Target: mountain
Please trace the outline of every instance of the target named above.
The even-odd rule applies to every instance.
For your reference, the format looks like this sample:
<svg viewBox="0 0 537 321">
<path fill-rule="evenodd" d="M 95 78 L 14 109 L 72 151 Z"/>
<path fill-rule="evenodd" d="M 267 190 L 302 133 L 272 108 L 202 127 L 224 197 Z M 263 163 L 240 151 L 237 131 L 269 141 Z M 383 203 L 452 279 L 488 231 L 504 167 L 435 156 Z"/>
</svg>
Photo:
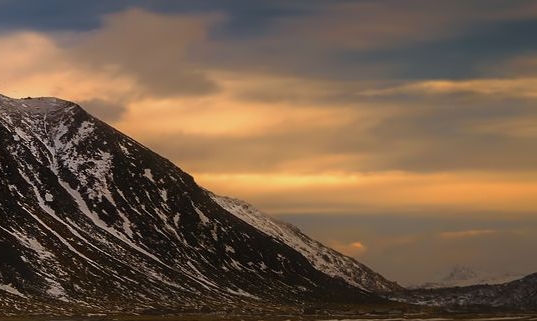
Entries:
<svg viewBox="0 0 537 321">
<path fill-rule="evenodd" d="M 96 312 L 194 311 L 264 309 L 280 305 L 296 305 L 319 302 L 350 303 L 371 303 L 386 302 L 374 293 L 401 289 L 398 285 L 385 279 L 365 266 L 312 240 L 291 225 L 269 218 L 244 202 L 216 195 L 198 186 L 192 177 L 164 158 L 90 115 L 76 104 L 56 98 L 13 99 L 0 95 L 0 314 L 19 313 L 32 314 L 50 310 L 55 313 Z"/>
<path fill-rule="evenodd" d="M 459 287 L 483 284 L 502 284 L 522 278 L 523 275 L 508 273 L 494 273 L 487 271 L 477 269 L 473 269 L 465 266 L 458 265 L 453 267 L 450 271 L 435 281 L 428 282 L 412 288 L 440 288 Z"/>
<path fill-rule="evenodd" d="M 537 273 L 526 276 L 521 279 L 502 284 L 490 285 L 478 285 L 463 287 L 459 287 L 435 289 L 421 289 L 409 290 L 389 295 L 391 299 L 407 303 L 432 306 L 437 306 L 461 308 L 498 309 L 537 311 Z"/>
</svg>

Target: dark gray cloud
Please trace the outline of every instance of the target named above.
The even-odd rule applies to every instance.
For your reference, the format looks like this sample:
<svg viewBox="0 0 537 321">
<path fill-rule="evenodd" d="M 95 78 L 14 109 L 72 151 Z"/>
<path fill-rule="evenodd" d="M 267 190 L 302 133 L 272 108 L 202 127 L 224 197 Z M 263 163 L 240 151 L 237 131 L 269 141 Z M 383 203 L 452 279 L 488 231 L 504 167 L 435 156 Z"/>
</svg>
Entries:
<svg viewBox="0 0 537 321">
<path fill-rule="evenodd" d="M 260 31 L 273 19 L 284 16 L 295 15 L 311 11 L 310 7 L 324 7 L 323 1 L 295 1 L 291 4 L 287 1 L 262 1 L 231 0 L 227 1 L 209 0 L 204 1 L 188 0 L 155 0 L 151 1 L 135 0 L 117 0 L 113 1 L 99 0 L 80 2 L 75 2 L 68 0 L 49 0 L 45 2 L 37 2 L 26 0 L 1 0 L 0 5 L 0 25 L 4 30 L 29 29 L 36 30 L 77 31 L 96 29 L 101 25 L 101 19 L 103 15 L 121 11 L 129 8 L 136 7 L 163 14 L 196 14 L 210 12 L 225 12 L 232 18 L 216 32 L 223 36 L 245 35 Z"/>
<path fill-rule="evenodd" d="M 78 102 L 87 112 L 103 121 L 108 122 L 114 122 L 120 120 L 121 118 L 127 110 L 125 104 L 110 102 L 105 100 L 99 99 L 93 99 L 91 100 Z"/>
<path fill-rule="evenodd" d="M 131 9 L 105 18 L 102 28 L 96 33 L 91 32 L 84 34 L 77 40 L 72 42 L 69 51 L 70 56 L 79 64 L 91 69 L 113 70 L 118 74 L 134 77 L 137 83 L 142 89 L 138 94 L 160 97 L 170 97 L 184 95 L 205 95 L 215 93 L 219 89 L 217 83 L 208 76 L 205 67 L 195 63 L 192 52 L 198 45 L 206 43 L 210 26 L 223 18 L 217 15 L 172 17 L 158 15 L 137 9 Z"/>
<path fill-rule="evenodd" d="M 312 10 L 297 15 L 279 16 L 264 26 L 263 31 L 257 38 L 225 36 L 218 34 L 212 39 L 219 45 L 213 56 L 209 55 L 205 63 L 218 67 L 273 73 L 299 75 L 303 77 L 346 80 L 375 79 L 460 79 L 466 77 L 486 76 L 476 65 L 507 58 L 513 55 L 536 50 L 532 37 L 537 25 L 535 14 L 537 8 L 528 2 L 514 1 L 495 1 L 488 6 L 481 1 L 453 1 L 441 4 L 418 0 L 401 2 L 394 1 L 372 2 L 333 2 L 329 5 L 312 4 Z"/>
<path fill-rule="evenodd" d="M 5 24 L 5 31 L 26 30 L 44 30 L 79 31 L 78 41 L 62 43 L 78 64 L 93 69 L 111 68 L 122 74 L 134 77 L 146 95 L 167 97 L 181 95 L 208 95 L 219 91 L 219 84 L 211 77 L 210 70 L 268 74 L 326 80 L 363 81 L 397 79 L 484 77 L 492 72 L 479 67 L 522 53 L 537 50 L 531 38 L 537 25 L 531 14 L 537 11 L 537 7 L 526 2 L 512 1 L 494 1 L 486 6 L 483 1 L 456 1 L 440 5 L 420 0 L 404 2 L 336 1 L 329 3 L 318 1 L 262 1 L 254 3 L 240 0 L 226 2 L 214 1 L 93 1 L 79 6 L 63 0 L 56 0 L 43 4 L 36 4 L 25 1 L 6 1 L 1 4 L 0 25 Z M 272 99 L 278 96 L 252 91 L 243 95 L 251 98 Z M 335 94 L 330 98 L 341 100 L 346 98 Z"/>
<path fill-rule="evenodd" d="M 34 2 L 30 1 L 5 0 L 0 2 L 0 25 L 3 31 L 26 30 L 42 30 L 40 31 L 64 30 L 68 31 L 93 29 L 99 26 L 100 22 L 99 20 L 101 15 L 119 10 L 127 5 L 128 1 L 91 1 L 77 2 L 65 0 L 55 0 Z"/>
<path fill-rule="evenodd" d="M 313 157 L 321 151 L 311 140 L 315 130 L 306 130 L 291 135 L 282 133 L 255 137 L 234 137 L 182 134 L 160 135 L 143 142 L 163 155 L 181 166 L 186 170 L 196 172 L 204 171 L 217 173 L 248 172 L 266 172 L 279 169 L 285 162 Z"/>
<path fill-rule="evenodd" d="M 446 39 L 433 39 L 396 48 L 384 48 L 380 50 L 359 51 L 352 51 L 342 52 L 339 57 L 343 64 L 371 64 L 376 65 L 391 64 L 397 66 L 393 71 L 392 77 L 402 79 L 461 79 L 487 76 L 487 72 L 477 67 L 483 64 L 493 64 L 518 54 L 528 52 L 536 52 L 537 44 L 532 40 L 537 29 L 537 19 L 525 19 L 520 21 L 509 21 L 484 24 L 474 30 L 469 30 L 457 37 Z"/>
<path fill-rule="evenodd" d="M 468 170 L 514 171 L 534 169 L 537 162 L 537 153 L 532 147 L 535 137 L 531 135 L 526 137 L 514 136 L 497 125 L 497 131 L 493 130 L 495 125 L 491 125 L 490 131 L 478 131 L 479 124 L 499 124 L 510 119 L 532 119 L 537 121 L 537 114 L 533 107 L 536 101 L 512 100 L 495 101 L 480 96 L 479 102 L 444 98 L 433 101 L 415 101 L 419 107 L 411 108 L 407 112 L 385 119 L 369 132 L 370 142 L 361 145 L 361 150 L 371 151 L 374 160 L 373 169 L 378 170 L 439 171 Z M 360 149 L 357 145 L 343 142 L 333 145 L 339 152 L 347 150 Z"/>
<path fill-rule="evenodd" d="M 144 72 L 141 62 L 124 55 L 119 57 L 115 48 L 85 48 L 89 52 L 96 51 L 103 56 L 99 61 L 89 60 L 97 64 L 116 64 L 137 73 L 141 82 L 147 85 L 158 81 L 150 72 L 167 75 L 154 90 L 171 91 L 163 85 L 167 81 L 177 93 L 191 81 L 192 92 L 207 93 L 216 86 L 191 65 L 180 62 L 186 60 L 214 68 L 300 75 L 308 77 L 342 79 L 431 78 L 457 78 L 483 75 L 474 67 L 479 63 L 493 62 L 511 55 L 536 50 L 533 39 L 537 22 L 534 18 L 537 8 L 531 2 L 507 0 L 481 1 L 452 1 L 440 4 L 422 0 L 377 2 L 371 1 L 253 1 L 238 0 L 228 1 L 160 0 L 152 1 L 126 0 L 108 1 L 98 0 L 81 3 L 64 0 L 42 2 L 6 0 L 0 3 L 0 25 L 5 32 L 20 30 L 59 31 L 95 31 L 107 26 L 102 17 L 136 8 L 166 16 L 189 16 L 219 14 L 226 18 L 207 27 L 207 39 L 215 46 L 199 48 L 190 46 L 191 55 L 186 58 L 167 48 L 170 56 L 162 58 L 162 45 L 156 47 L 151 40 L 163 38 L 173 43 L 175 38 L 192 31 L 188 28 L 175 28 L 171 26 L 155 34 L 139 33 L 139 41 L 147 46 L 132 46 L 128 39 L 116 38 L 117 45 L 124 44 L 128 54 L 148 56 L 142 63 L 148 64 Z M 174 77 L 165 71 L 177 63 L 183 71 Z M 144 29 L 143 19 L 132 25 L 133 34 Z M 179 68 L 174 68 L 172 73 L 177 74 Z"/>
</svg>

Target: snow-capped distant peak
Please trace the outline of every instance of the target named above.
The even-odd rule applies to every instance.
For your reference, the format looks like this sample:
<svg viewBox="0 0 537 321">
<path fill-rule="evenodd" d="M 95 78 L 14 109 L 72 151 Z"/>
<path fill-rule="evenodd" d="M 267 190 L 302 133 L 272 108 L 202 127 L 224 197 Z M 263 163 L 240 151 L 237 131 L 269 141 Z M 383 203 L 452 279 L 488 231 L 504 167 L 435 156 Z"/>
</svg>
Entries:
<svg viewBox="0 0 537 321">
<path fill-rule="evenodd" d="M 524 275 L 505 272 L 492 272 L 484 270 L 471 268 L 466 266 L 456 265 L 446 273 L 441 274 L 441 276 L 435 280 L 428 282 L 416 287 L 417 288 L 437 288 L 458 287 L 482 284 L 503 284 L 523 277 Z"/>
<path fill-rule="evenodd" d="M 458 281 L 469 280 L 473 279 L 478 278 L 480 273 L 479 272 L 464 266 L 458 265 L 456 266 L 455 266 L 443 280 L 444 281 Z"/>
</svg>

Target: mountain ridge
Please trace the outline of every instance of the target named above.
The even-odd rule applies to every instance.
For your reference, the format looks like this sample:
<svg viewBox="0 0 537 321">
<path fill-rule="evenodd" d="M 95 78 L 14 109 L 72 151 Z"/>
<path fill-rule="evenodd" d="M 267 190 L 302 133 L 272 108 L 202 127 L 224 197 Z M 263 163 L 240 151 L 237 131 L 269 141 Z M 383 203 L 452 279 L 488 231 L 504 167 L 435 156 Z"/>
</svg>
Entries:
<svg viewBox="0 0 537 321">
<path fill-rule="evenodd" d="M 537 311 L 537 273 L 533 273 L 520 279 L 501 284 L 487 285 L 476 285 L 460 287 L 425 289 L 414 289 L 388 295 L 389 298 L 401 302 L 425 306 L 448 307 L 457 309 L 478 309 L 487 310 L 491 309 L 508 310 L 514 311 L 519 310 L 533 312 Z"/>
<path fill-rule="evenodd" d="M 267 234 L 272 236 L 296 249 L 306 257 L 318 270 L 332 276 L 342 278 L 347 282 L 368 291 L 378 293 L 382 293 L 402 290 L 403 288 L 395 282 L 387 281 L 382 276 L 354 259 L 325 246 L 319 242 L 312 239 L 303 233 L 295 226 L 271 217 L 255 208 L 250 204 L 244 201 L 225 196 L 220 196 L 210 192 L 211 197 L 220 205 L 229 212 L 244 220 L 251 225 L 256 227 Z M 289 239 L 290 235 L 295 237 Z"/>
</svg>

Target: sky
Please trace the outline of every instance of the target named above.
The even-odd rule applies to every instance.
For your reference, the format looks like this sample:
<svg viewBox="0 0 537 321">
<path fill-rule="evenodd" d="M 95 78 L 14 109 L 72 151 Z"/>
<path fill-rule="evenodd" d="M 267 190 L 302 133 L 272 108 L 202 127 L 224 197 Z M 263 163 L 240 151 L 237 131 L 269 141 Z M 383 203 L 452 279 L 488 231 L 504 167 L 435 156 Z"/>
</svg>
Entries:
<svg viewBox="0 0 537 321">
<path fill-rule="evenodd" d="M 199 184 L 217 193 L 246 200 L 265 212 L 297 225 L 306 233 L 406 286 L 431 280 L 453 265 L 462 265 L 497 273 L 537 273 L 537 257 L 532 254 L 537 244 L 537 28 L 537 2 L 513 0 L 356 0 L 352 1 L 284 0 L 206 0 L 202 1 L 162 0 L 144 1 L 0 0 L 0 93 L 13 97 L 54 96 L 77 102 L 90 112 L 167 158 L 194 176 Z"/>
</svg>

